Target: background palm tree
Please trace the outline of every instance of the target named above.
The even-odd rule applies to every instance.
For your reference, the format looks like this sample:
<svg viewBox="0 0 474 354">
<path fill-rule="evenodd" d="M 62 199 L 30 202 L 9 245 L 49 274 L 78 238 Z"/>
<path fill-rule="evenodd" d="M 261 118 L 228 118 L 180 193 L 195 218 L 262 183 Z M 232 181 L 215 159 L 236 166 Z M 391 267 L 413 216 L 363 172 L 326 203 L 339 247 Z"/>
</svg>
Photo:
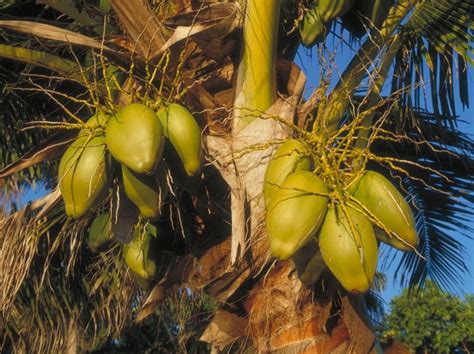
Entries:
<svg viewBox="0 0 474 354">
<path fill-rule="evenodd" d="M 328 272 L 317 250 L 308 245 L 293 261 L 277 262 L 270 256 L 265 233 L 261 185 L 266 164 L 277 143 L 291 135 L 305 136 L 309 127 L 324 122 L 318 136 L 329 141 L 327 149 L 353 138 L 362 164 L 401 181 L 414 207 L 420 239 L 418 253 L 404 253 L 399 269 L 411 285 L 423 283 L 429 277 L 445 288 L 456 287 L 456 274 L 466 271 L 462 243 L 451 230 L 472 231 L 462 222 L 471 214 L 473 142 L 457 129 L 456 98 L 468 106 L 467 66 L 472 64 L 473 1 L 430 1 L 400 0 L 393 3 L 385 21 L 377 28 L 351 13 L 352 23 L 363 27 L 341 35 L 340 18 L 328 26 L 329 40 L 357 48 L 357 53 L 341 74 L 337 71 L 331 51 L 321 42 L 316 60 L 320 68 L 320 84 L 305 102 L 301 99 L 306 77 L 292 61 L 300 41 L 298 26 L 313 14 L 316 2 L 297 0 L 279 1 L 248 2 L 238 1 L 111 1 L 111 12 L 105 12 L 106 1 L 43 0 L 34 5 L 30 1 L 2 2 L 0 55 L 2 59 L 1 162 L 0 182 L 11 189 L 23 183 L 40 179 L 55 186 L 55 163 L 82 126 L 78 122 L 87 120 L 99 106 L 112 111 L 137 98 L 154 105 L 157 99 L 184 103 L 194 112 L 203 130 L 207 163 L 200 178 L 173 185 L 173 192 L 159 230 L 159 275 L 151 288 L 141 290 L 122 261 L 120 242 L 126 242 L 137 219 L 126 212 L 134 207 L 109 196 L 91 215 L 75 220 L 66 217 L 58 190 L 0 221 L 0 329 L 6 350 L 70 351 L 97 349 L 135 323 L 159 319 L 159 308 L 171 300 L 181 318 L 189 318 L 189 301 L 202 305 L 202 298 L 210 296 L 217 305 L 208 306 L 199 318 L 204 325 L 198 335 L 214 349 L 304 352 L 370 352 L 376 346 L 362 296 L 349 295 Z M 121 216 L 111 227 L 116 241 L 104 252 L 94 255 L 86 246 L 88 226 L 95 215 L 110 207 Z M 183 321 L 176 329 L 176 350 L 186 350 L 186 327 Z M 271 29 L 261 37 L 249 30 L 252 17 Z M 309 264 L 312 279 L 299 280 Z M 265 73 L 252 84 L 247 77 Z M 390 90 L 382 90 L 388 78 L 392 78 Z M 340 75 L 340 81 L 332 88 L 331 78 Z M 250 118 L 245 108 L 263 119 Z M 424 102 L 425 92 L 432 96 Z M 257 4 L 264 4 L 266 13 Z"/>
</svg>

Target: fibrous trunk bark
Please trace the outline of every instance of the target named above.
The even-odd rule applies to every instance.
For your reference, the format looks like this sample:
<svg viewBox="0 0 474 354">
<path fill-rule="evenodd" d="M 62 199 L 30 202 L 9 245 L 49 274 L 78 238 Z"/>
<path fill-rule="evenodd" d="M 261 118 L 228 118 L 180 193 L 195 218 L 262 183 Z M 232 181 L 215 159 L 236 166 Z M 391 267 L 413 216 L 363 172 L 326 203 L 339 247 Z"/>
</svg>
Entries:
<svg viewBox="0 0 474 354">
<path fill-rule="evenodd" d="M 258 352 L 277 353 L 368 353 L 373 350 L 374 336 L 367 323 L 360 317 L 364 315 L 360 308 L 359 299 L 340 295 L 333 289 L 315 291 L 304 286 L 299 279 L 292 264 L 288 262 L 279 262 L 270 272 L 267 278 L 262 278 L 258 284 L 253 288 L 245 304 L 249 317 L 249 333 Z"/>
</svg>

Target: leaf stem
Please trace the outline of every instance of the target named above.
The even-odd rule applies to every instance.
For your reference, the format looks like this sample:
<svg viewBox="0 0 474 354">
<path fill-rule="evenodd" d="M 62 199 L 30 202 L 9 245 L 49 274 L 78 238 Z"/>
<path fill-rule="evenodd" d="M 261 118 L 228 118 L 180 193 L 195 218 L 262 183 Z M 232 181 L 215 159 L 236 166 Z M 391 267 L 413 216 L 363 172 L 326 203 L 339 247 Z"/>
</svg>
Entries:
<svg viewBox="0 0 474 354">
<path fill-rule="evenodd" d="M 244 10 L 243 45 L 241 59 L 238 70 L 234 106 L 234 130 L 238 131 L 251 122 L 274 103 L 276 95 L 276 54 L 278 35 L 278 28 L 281 0 L 248 0 Z"/>
<path fill-rule="evenodd" d="M 376 30 L 372 31 L 366 41 L 359 50 L 350 63 L 344 72 L 339 82 L 333 92 L 326 108 L 318 112 L 318 119 L 326 122 L 325 135 L 329 135 L 337 130 L 345 112 L 350 103 L 351 96 L 366 75 L 370 67 L 375 59 L 379 54 L 382 48 L 390 39 L 393 33 L 400 23 L 411 10 L 415 4 L 417 0 L 400 0 L 396 5 L 392 7 L 386 20 L 381 27 L 380 31 Z"/>
</svg>

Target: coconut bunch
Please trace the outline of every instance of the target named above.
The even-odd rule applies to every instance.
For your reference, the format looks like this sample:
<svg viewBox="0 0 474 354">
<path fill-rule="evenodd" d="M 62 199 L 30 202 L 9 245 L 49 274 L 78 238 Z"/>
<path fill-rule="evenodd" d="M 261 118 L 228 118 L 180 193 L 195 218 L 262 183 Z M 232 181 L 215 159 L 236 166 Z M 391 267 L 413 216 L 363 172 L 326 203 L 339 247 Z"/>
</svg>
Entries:
<svg viewBox="0 0 474 354">
<path fill-rule="evenodd" d="M 133 233 L 131 242 L 123 247 L 124 260 L 139 282 L 145 283 L 152 280 L 157 274 L 157 269 L 155 264 L 157 231 L 152 222 L 160 218 L 164 202 L 169 192 L 167 174 L 171 167 L 178 176 L 172 180 L 178 181 L 195 176 L 200 173 L 202 157 L 201 136 L 200 128 L 194 117 L 186 107 L 176 103 L 160 107 L 157 111 L 141 103 L 131 103 L 112 115 L 99 112 L 89 119 L 61 158 L 58 175 L 60 192 L 64 201 L 66 214 L 70 217 L 78 219 L 95 209 L 107 197 L 113 178 L 117 179 L 124 194 L 137 208 L 142 220 L 148 221 L 144 227 L 136 227 Z M 107 212 L 97 216 L 90 225 L 87 243 L 90 249 L 95 252 L 100 251 L 111 239 L 111 214 Z M 169 145 L 165 154 L 165 144 Z"/>
<path fill-rule="evenodd" d="M 304 46 L 311 47 L 316 44 L 324 41 L 333 23 L 337 18 L 341 18 L 343 26 L 354 36 L 361 37 L 365 34 L 367 29 L 379 28 L 387 17 L 393 0 L 317 0 L 312 3 L 310 8 L 306 9 L 299 27 L 300 37 Z"/>
<path fill-rule="evenodd" d="M 299 250 L 311 243 L 316 243 L 327 267 L 347 291 L 355 293 L 367 292 L 374 278 L 377 264 L 379 240 L 402 251 L 414 250 L 418 242 L 414 216 L 408 203 L 394 185 L 380 173 L 368 170 L 358 173 L 351 181 L 334 181 L 325 156 L 314 157 L 310 145 L 303 141 L 294 139 L 288 139 L 278 147 L 268 165 L 265 176 L 263 193 L 266 207 L 266 227 L 271 253 L 280 260 L 287 260 L 295 256 Z M 318 175 L 313 171 L 324 171 Z M 305 272 L 311 272 L 310 266 Z M 319 170 L 317 164 L 323 165 Z M 343 188 L 337 188 L 341 183 Z"/>
</svg>

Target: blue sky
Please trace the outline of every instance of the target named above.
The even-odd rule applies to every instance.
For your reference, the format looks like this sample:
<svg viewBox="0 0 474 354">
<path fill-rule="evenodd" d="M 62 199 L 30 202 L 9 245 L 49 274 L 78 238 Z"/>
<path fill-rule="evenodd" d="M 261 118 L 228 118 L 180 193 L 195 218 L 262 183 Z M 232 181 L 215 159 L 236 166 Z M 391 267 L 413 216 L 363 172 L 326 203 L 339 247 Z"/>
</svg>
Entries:
<svg viewBox="0 0 474 354">
<path fill-rule="evenodd" d="M 296 62 L 303 70 L 307 76 L 307 84 L 305 94 L 306 98 L 318 84 L 320 75 L 315 48 L 311 51 L 304 49 L 299 50 Z M 457 295 L 470 294 L 474 293 L 474 241 L 456 233 L 456 237 L 462 241 L 466 248 L 465 261 L 470 273 L 464 275 L 463 282 L 464 286 Z M 469 74 L 470 102 L 471 108 L 462 110 L 459 102 L 458 106 L 459 108 L 457 113 L 460 117 L 459 128 L 470 135 L 474 139 L 474 94 L 474 70 L 470 67 Z M 329 50 L 334 51 L 338 51 L 342 54 L 336 56 L 334 60 L 338 72 L 333 75 L 334 79 L 332 85 L 337 82 L 338 76 L 344 69 L 352 57 L 354 51 L 345 46 L 341 52 L 341 44 L 330 35 L 326 41 Z M 392 266 L 385 271 L 387 278 L 387 287 L 382 295 L 388 306 L 392 297 L 400 294 L 402 289 L 394 279 L 394 270 L 397 263 L 393 261 Z M 384 246 L 380 250 L 383 255 L 387 251 Z M 474 228 L 474 219 L 470 224 Z"/>
</svg>

